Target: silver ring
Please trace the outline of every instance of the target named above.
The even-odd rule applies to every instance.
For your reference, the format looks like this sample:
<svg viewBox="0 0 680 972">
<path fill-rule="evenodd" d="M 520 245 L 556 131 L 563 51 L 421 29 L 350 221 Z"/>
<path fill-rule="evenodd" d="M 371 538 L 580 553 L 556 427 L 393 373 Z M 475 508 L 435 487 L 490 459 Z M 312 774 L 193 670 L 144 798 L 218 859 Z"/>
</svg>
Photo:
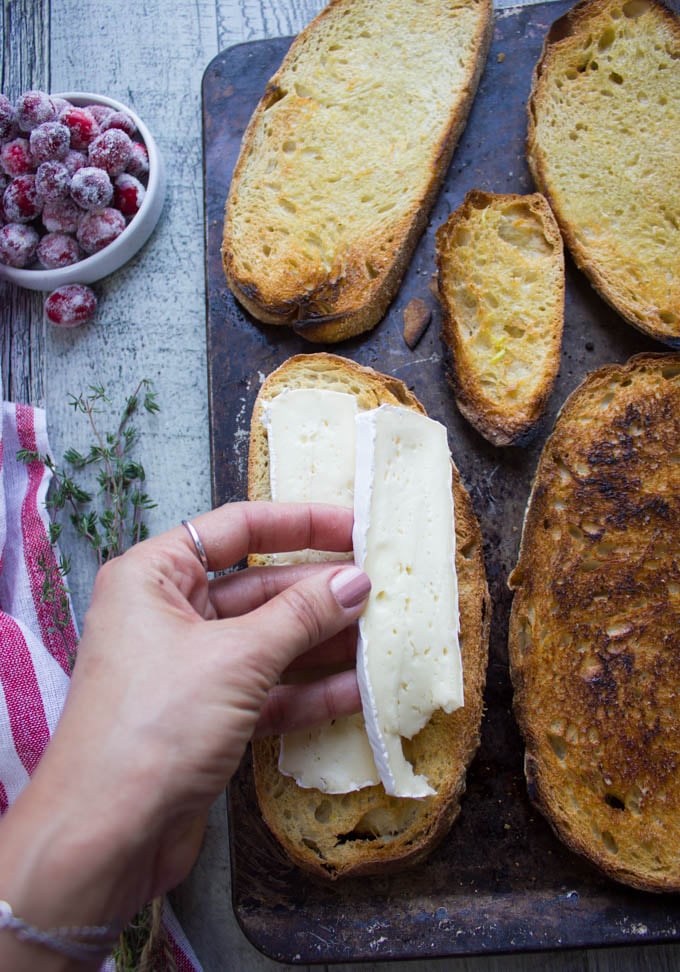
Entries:
<svg viewBox="0 0 680 972">
<path fill-rule="evenodd" d="M 204 547 L 199 535 L 192 523 L 187 520 L 182 520 L 181 523 L 187 530 L 194 544 L 201 565 L 206 572 L 209 572 L 208 558 Z"/>
</svg>

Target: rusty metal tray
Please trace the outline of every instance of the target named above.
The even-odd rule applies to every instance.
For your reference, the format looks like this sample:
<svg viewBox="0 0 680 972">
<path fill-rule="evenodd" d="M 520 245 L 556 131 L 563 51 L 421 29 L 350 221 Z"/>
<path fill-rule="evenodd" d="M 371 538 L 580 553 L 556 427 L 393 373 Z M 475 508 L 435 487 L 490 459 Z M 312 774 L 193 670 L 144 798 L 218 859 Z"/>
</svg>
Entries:
<svg viewBox="0 0 680 972">
<path fill-rule="evenodd" d="M 229 789 L 229 809 L 233 906 L 242 930 L 258 949 L 277 960 L 296 964 L 418 958 L 680 940 L 680 897 L 643 894 L 614 884 L 567 850 L 527 800 L 522 770 L 522 745 L 512 714 L 506 636 L 510 599 L 505 582 L 516 557 L 524 509 L 540 450 L 562 402 L 589 370 L 607 362 L 623 361 L 637 351 L 662 349 L 627 325 L 600 300 L 568 260 L 565 332 L 561 369 L 542 430 L 527 448 L 495 449 L 460 417 L 447 385 L 439 333 L 439 311 L 428 287 L 433 271 L 434 231 L 473 187 L 504 193 L 533 190 L 524 157 L 525 109 L 531 75 L 546 29 L 569 5 L 560 1 L 497 12 L 493 43 L 476 101 L 428 226 L 397 297 L 382 323 L 370 334 L 329 349 L 403 379 L 433 416 L 447 425 L 454 458 L 472 498 L 483 531 L 493 617 L 482 744 L 469 773 L 461 814 L 447 839 L 426 863 L 399 875 L 323 886 L 290 865 L 260 819 L 247 757 Z M 291 43 L 286 38 L 243 44 L 220 53 L 205 70 L 203 90 L 208 354 L 213 499 L 216 504 L 246 496 L 249 415 L 262 378 L 290 355 L 319 350 L 286 329 L 257 325 L 239 306 L 226 288 L 219 256 L 224 205 L 243 130 L 258 99 Z M 413 352 L 402 339 L 402 312 L 413 296 L 421 297 L 432 307 L 433 323 Z"/>
</svg>

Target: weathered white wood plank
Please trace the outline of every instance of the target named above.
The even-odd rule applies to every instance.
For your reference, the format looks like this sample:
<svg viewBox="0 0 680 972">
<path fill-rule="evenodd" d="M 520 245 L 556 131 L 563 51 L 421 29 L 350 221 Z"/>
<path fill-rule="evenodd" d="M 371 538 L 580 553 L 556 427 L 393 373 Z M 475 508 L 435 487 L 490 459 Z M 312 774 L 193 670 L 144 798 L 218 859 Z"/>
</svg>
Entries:
<svg viewBox="0 0 680 972">
<path fill-rule="evenodd" d="M 222 50 L 235 44 L 269 37 L 296 35 L 326 4 L 321 0 L 285 0 L 285 2 L 274 2 L 267 0 L 216 0 L 218 15 L 218 49 Z"/>
<path fill-rule="evenodd" d="M 132 106 L 155 134 L 166 165 L 168 180 L 166 205 L 157 229 L 141 253 L 131 263 L 96 286 L 101 302 L 94 323 L 68 332 L 49 327 L 46 337 L 46 398 L 50 436 L 57 457 L 69 444 L 83 445 L 89 430 L 68 405 L 67 396 L 101 382 L 119 404 L 144 376 L 155 382 L 162 411 L 156 420 L 139 420 L 143 435 L 139 454 L 146 468 L 149 492 L 159 505 L 149 518 L 154 533 L 208 507 L 210 500 L 209 449 L 206 378 L 201 118 L 200 91 L 202 71 L 216 51 L 215 7 L 211 0 L 182 4 L 163 2 L 82 3 L 77 0 L 53 0 L 51 14 L 51 90 L 90 90 L 111 95 Z M 74 546 L 74 569 L 71 581 L 79 617 L 83 615 L 91 587 L 92 570 Z"/>
<path fill-rule="evenodd" d="M 44 405 L 44 323 L 40 296 L 0 282 L 0 356 L 2 363 L 1 381 L 5 399 Z M 48 18 L 46 4 L 30 0 L 16 0 L 12 4 L 5 3 L 0 10 L 0 35 L 2 47 L 1 91 L 12 99 L 28 88 L 43 87 L 47 84 L 49 75 Z"/>
</svg>

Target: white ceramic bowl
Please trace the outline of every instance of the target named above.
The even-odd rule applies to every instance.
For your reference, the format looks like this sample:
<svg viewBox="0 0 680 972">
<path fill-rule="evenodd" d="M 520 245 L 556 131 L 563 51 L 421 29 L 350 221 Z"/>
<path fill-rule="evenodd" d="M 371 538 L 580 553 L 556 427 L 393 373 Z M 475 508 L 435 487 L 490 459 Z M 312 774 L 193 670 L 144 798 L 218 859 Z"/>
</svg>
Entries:
<svg viewBox="0 0 680 972">
<path fill-rule="evenodd" d="M 0 278 L 32 290 L 51 291 L 66 284 L 77 283 L 92 283 L 114 272 L 130 260 L 149 238 L 160 216 L 164 201 L 166 184 L 164 165 L 154 138 L 145 124 L 133 110 L 116 100 L 100 95 L 83 92 L 55 93 L 77 106 L 102 104 L 127 113 L 134 119 L 139 133 L 147 149 L 149 160 L 149 171 L 145 197 L 139 210 L 121 234 L 105 248 L 67 267 L 55 269 L 29 268 L 14 268 L 0 263 Z"/>
</svg>

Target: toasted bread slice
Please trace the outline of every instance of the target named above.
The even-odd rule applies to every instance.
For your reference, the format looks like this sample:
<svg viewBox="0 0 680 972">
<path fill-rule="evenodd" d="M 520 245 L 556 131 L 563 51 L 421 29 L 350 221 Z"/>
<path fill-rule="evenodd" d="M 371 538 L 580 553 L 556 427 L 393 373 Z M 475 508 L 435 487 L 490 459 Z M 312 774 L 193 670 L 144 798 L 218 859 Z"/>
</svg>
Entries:
<svg viewBox="0 0 680 972">
<path fill-rule="evenodd" d="M 680 18 L 656 0 L 584 0 L 552 25 L 535 71 L 529 104 L 528 161 L 537 186 L 546 194 L 574 259 L 603 298 L 611 304 L 626 321 L 664 343 L 680 347 L 680 124 Z"/>
<path fill-rule="evenodd" d="M 508 582 L 515 591 L 510 623 L 509 648 L 515 712 L 526 743 L 525 771 L 530 794 L 564 842 L 620 882 L 651 891 L 680 891 L 680 634 L 680 380 L 680 355 L 642 355 L 592 372 L 566 402 L 540 459 L 526 516 L 518 562 Z"/>
<path fill-rule="evenodd" d="M 463 203 L 436 232 L 437 287 L 442 309 L 442 337 L 452 356 L 449 375 L 460 411 L 477 430 L 495 445 L 516 444 L 526 439 L 536 428 L 552 390 L 559 366 L 564 312 L 564 260 L 561 233 L 543 195 L 503 195 L 473 190 L 467 194 Z"/>
<path fill-rule="evenodd" d="M 441 184 L 476 91 L 489 46 L 492 26 L 492 0 L 334 0 L 297 38 L 277 73 L 272 77 L 245 133 L 226 207 L 222 253 L 227 282 L 239 301 L 257 318 L 265 323 L 290 325 L 312 342 L 335 342 L 369 330 L 381 319 L 397 290 Z"/>
<path fill-rule="evenodd" d="M 292 778 L 282 775 L 278 770 L 279 738 L 270 737 L 253 742 L 253 759 L 257 795 L 264 819 L 292 860 L 302 868 L 328 879 L 399 868 L 421 860 L 445 835 L 458 813 L 468 766 L 478 746 L 488 649 L 490 606 L 484 566 L 480 530 L 467 493 L 456 469 L 452 466 L 456 537 L 456 565 L 459 589 L 460 637 L 464 677 L 465 705 L 447 716 L 440 710 L 409 744 L 408 754 L 417 772 L 425 774 L 437 793 L 424 799 L 404 799 L 387 796 L 381 784 L 337 796 L 299 787 Z M 265 380 L 253 409 L 249 463 L 249 499 L 270 499 L 267 433 L 262 421 L 264 403 L 285 390 L 318 387 L 355 395 L 360 411 L 389 403 L 425 411 L 403 383 L 338 356 L 323 353 L 293 357 Z M 256 556 L 252 562 L 261 563 L 264 558 Z"/>
</svg>

